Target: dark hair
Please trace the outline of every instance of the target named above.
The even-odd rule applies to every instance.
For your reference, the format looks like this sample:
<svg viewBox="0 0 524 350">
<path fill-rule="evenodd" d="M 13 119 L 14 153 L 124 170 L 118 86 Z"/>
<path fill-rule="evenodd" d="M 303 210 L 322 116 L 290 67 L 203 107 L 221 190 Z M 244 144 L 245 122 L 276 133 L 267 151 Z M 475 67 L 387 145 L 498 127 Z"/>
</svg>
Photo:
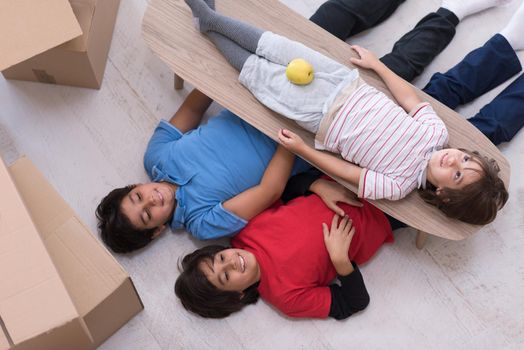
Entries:
<svg viewBox="0 0 524 350">
<path fill-rule="evenodd" d="M 471 151 L 459 149 L 471 156 L 472 160 L 478 163 L 482 170 L 481 178 L 477 181 L 468 185 L 461 189 L 457 189 L 443 188 L 438 195 L 435 187 L 431 185 L 424 189 L 419 190 L 420 195 L 426 202 L 436 206 L 448 217 L 472 224 L 483 225 L 490 223 L 495 219 L 498 211 L 504 206 L 508 198 L 508 193 L 502 180 L 498 175 L 500 169 L 495 160 L 482 156 L 476 151 Z"/>
<path fill-rule="evenodd" d="M 200 263 L 207 259 L 213 259 L 217 253 L 228 248 L 218 245 L 210 245 L 199 249 L 184 257 L 179 268 L 181 274 L 177 279 L 174 288 L 175 292 L 185 309 L 206 318 L 224 318 L 235 312 L 239 311 L 248 304 L 252 304 L 258 302 L 259 294 L 257 289 L 258 282 L 247 288 L 243 293 L 232 291 L 223 291 L 217 288 L 209 281 L 200 268 Z"/>
<path fill-rule="evenodd" d="M 127 253 L 143 247 L 150 243 L 156 228 L 140 230 L 134 227 L 127 216 L 122 213 L 121 208 L 122 199 L 137 185 L 130 185 L 125 187 L 112 190 L 106 197 L 102 199 L 96 210 L 96 216 L 99 221 L 98 226 L 103 242 L 108 246 L 116 253 Z"/>
</svg>

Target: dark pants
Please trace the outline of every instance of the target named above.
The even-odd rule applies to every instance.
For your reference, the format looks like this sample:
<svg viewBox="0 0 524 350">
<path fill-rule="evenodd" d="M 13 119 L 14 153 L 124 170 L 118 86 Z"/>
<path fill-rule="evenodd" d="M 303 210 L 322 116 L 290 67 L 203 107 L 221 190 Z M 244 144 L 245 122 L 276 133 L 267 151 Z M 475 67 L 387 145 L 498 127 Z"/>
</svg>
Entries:
<svg viewBox="0 0 524 350">
<path fill-rule="evenodd" d="M 351 36 L 373 27 L 388 18 L 404 0 L 328 0 L 319 7 L 315 13 L 311 16 L 310 20 L 335 36 L 342 40 L 344 40 Z"/>
<path fill-rule="evenodd" d="M 447 106 L 453 109 L 460 105 L 471 101 L 496 87 L 522 70 L 519 60 L 511 46 L 503 36 L 496 34 L 481 47 L 472 51 L 459 63 L 444 74 L 438 73 L 434 74 L 428 84 L 423 90 Z M 490 139 L 495 145 L 510 141 L 524 125 L 524 78 L 522 75 L 500 93 L 494 100 L 485 106 L 474 117 L 467 119 Z"/>
<path fill-rule="evenodd" d="M 410 81 L 421 73 L 426 66 L 446 47 L 455 35 L 455 28 L 459 22 L 458 18 L 451 12 L 441 8 L 437 12 L 431 13 L 424 17 L 415 27 L 396 42 L 391 52 L 383 57 L 381 59 L 390 69 L 405 80 Z M 310 20 L 340 39 L 345 40 L 350 36 L 372 27 L 380 23 L 390 16 L 404 0 L 329 0 L 319 7 L 317 11 L 311 16 Z"/>
<path fill-rule="evenodd" d="M 469 102 L 497 86 L 519 72 L 522 68 L 514 51 L 504 37 L 497 34 L 483 46 L 471 52 L 459 63 L 444 74 L 438 73 L 434 74 L 424 91 L 450 108 L 454 109 L 461 104 Z M 428 14 L 409 32 L 396 42 L 391 53 L 380 59 L 398 75 L 408 81 L 419 75 L 428 64 L 445 48 L 455 35 L 455 28 L 460 21 L 451 11 L 441 8 L 437 12 Z M 321 6 L 311 18 L 312 21 L 339 38 L 343 40 L 354 34 L 370 28 L 388 18 L 403 1 L 387 0 L 374 1 L 348 0 L 329 0 Z M 524 73 L 496 97 L 493 101 L 482 108 L 478 114 L 468 120 L 474 125 L 496 145 L 510 141 L 524 125 L 524 88 Z M 405 227 L 404 223 L 388 216 L 393 229 Z"/>
<path fill-rule="evenodd" d="M 395 43 L 391 52 L 380 59 L 382 62 L 398 75 L 407 81 L 411 81 L 420 74 L 433 60 L 451 41 L 455 34 L 455 29 L 459 22 L 455 14 L 444 8 L 440 8 L 435 12 L 429 14 L 419 21 L 414 28 L 403 36 Z"/>
</svg>

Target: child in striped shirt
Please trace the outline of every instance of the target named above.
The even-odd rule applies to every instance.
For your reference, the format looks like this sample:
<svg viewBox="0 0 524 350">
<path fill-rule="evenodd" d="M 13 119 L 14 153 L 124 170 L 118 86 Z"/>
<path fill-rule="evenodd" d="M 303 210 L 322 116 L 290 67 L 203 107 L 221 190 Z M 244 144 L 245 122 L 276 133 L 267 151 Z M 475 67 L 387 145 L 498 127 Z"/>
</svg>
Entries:
<svg viewBox="0 0 524 350">
<path fill-rule="evenodd" d="M 450 217 L 474 224 L 486 224 L 494 219 L 498 210 L 505 204 L 508 194 L 502 181 L 498 176 L 499 169 L 496 162 L 471 151 L 447 148 L 448 134 L 444 123 L 436 114 L 429 103 L 420 100 L 412 87 L 390 70 L 370 52 L 358 46 L 351 46 L 361 57 L 351 59 L 352 63 L 360 67 L 374 70 L 384 81 L 398 103 L 394 102 L 384 94 L 362 80 L 357 69 L 351 69 L 299 43 L 216 13 L 202 0 L 186 0 L 196 18 L 199 30 L 207 35 L 230 63 L 240 71 L 239 80 L 266 106 L 288 118 L 315 134 L 315 149 L 306 145 L 300 137 L 288 130 L 279 131 L 279 140 L 285 147 L 330 173 L 358 186 L 358 195 L 362 198 L 399 200 L 418 187 L 425 201 L 435 205 Z M 306 60 L 315 68 L 315 77 L 309 85 L 295 85 L 287 79 L 285 72 L 288 63 L 297 56 Z M 342 159 L 318 150 L 325 150 L 342 155 Z"/>
</svg>

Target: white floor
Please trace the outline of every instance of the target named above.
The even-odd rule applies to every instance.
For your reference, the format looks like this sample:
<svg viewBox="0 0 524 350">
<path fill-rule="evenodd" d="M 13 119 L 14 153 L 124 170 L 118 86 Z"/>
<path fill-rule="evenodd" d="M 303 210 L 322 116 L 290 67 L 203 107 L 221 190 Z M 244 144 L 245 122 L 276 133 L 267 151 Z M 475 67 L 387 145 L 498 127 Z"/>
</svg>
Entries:
<svg viewBox="0 0 524 350">
<path fill-rule="evenodd" d="M 177 274 L 177 259 L 201 244 L 185 233 L 166 234 L 148 248 L 136 254 L 116 257 L 132 277 L 146 308 L 105 343 L 101 349 L 266 349 L 325 348 L 386 349 L 511 349 L 524 348 L 524 207 L 524 180 L 520 177 L 523 172 L 524 133 L 520 133 L 511 143 L 500 147 L 512 165 L 510 200 L 496 221 L 467 241 L 453 242 L 432 237 L 421 251 L 414 247 L 414 232 L 409 229 L 397 231 L 395 244 L 383 248 L 375 258 L 362 269 L 371 297 L 371 304 L 364 312 L 341 322 L 333 320 L 289 320 L 261 302 L 226 320 L 205 320 L 185 312 L 173 294 L 173 284 Z M 30 157 L 91 229 L 96 232 L 95 208 L 102 197 L 114 187 L 148 180 L 142 165 L 142 155 L 151 132 L 160 118 L 169 118 L 187 94 L 190 86 L 179 92 L 173 90 L 172 73 L 148 50 L 141 37 L 141 20 L 147 4 L 147 0 L 124 0 L 121 4 L 103 86 L 100 91 L 40 84 L 0 80 L 0 153 L 9 162 L 22 153 Z M 518 0 L 508 7 L 490 10 L 466 19 L 459 26 L 455 39 L 414 84 L 423 87 L 433 72 L 447 69 L 503 27 L 522 0 Z M 412 27 L 423 15 L 439 6 L 440 0 L 407 0 L 388 21 L 371 31 L 352 39 L 382 55 L 390 50 L 396 38 Z M 286 4 L 308 18 L 324 0 L 283 0 Z M 460 110 L 466 116 L 470 116 L 499 92 L 501 87 Z"/>
</svg>

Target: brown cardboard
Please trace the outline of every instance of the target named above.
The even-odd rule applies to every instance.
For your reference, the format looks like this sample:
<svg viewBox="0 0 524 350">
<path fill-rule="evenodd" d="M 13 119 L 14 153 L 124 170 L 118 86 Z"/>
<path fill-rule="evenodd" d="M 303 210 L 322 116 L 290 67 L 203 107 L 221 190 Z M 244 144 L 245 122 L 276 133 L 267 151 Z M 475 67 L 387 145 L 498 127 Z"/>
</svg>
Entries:
<svg viewBox="0 0 524 350">
<path fill-rule="evenodd" d="M 101 85 L 108 55 L 117 12 L 120 0 L 70 0 L 68 4 L 72 9 L 83 34 L 75 39 L 66 42 L 62 41 L 58 47 L 48 46 L 48 50 L 24 61 L 5 69 L 2 73 L 8 79 L 35 81 L 47 83 L 86 87 L 99 89 Z M 58 23 L 65 19 L 61 16 L 52 16 Z M 65 1 L 63 0 L 51 0 L 55 1 Z"/>
<path fill-rule="evenodd" d="M 81 35 L 82 31 L 67 0 L 48 0 L 44 1 L 24 0 L 0 0 L 0 71 L 72 39 Z"/>
<path fill-rule="evenodd" d="M 20 344 L 21 348 L 25 348 L 30 341 L 49 331 L 51 337 L 66 335 L 66 328 L 77 329 L 81 326 L 76 309 L 40 237 L 5 166 L 0 162 L 0 219 L 0 274 L 2 283 L 0 283 L 0 316 L 4 325 L 3 330 L 9 332 L 4 336 L 15 345 Z"/>
<path fill-rule="evenodd" d="M 28 311 L 22 308 L 27 298 L 17 302 L 17 293 L 23 297 L 26 293 L 2 283 L 0 287 L 0 314 L 14 349 L 94 349 L 143 308 L 132 282 L 127 274 L 111 255 L 88 230 L 71 209 L 28 159 L 21 158 L 8 168 L 13 180 L 8 176 L 4 164 L 0 162 L 0 189 L 3 194 L 0 198 L 0 258 L 9 260 L 0 264 L 0 278 L 7 276 L 16 280 L 18 284 L 32 285 L 36 295 L 46 297 L 33 301 Z M 52 290 L 46 293 L 47 285 L 39 283 L 43 277 L 36 278 L 21 270 L 27 261 L 33 261 L 40 277 L 44 267 L 52 272 Z M 3 254 L 1 250 L 11 251 L 8 244 L 11 238 L 15 242 L 10 245 L 21 247 L 11 255 Z M 21 227 L 31 227 L 31 231 L 22 238 Z M 3 225 L 7 214 L 12 217 L 10 226 Z M 23 320 L 16 324 L 13 315 L 22 315 Z M 26 322 L 39 319 L 38 327 Z M 31 240 L 36 242 L 35 247 L 27 248 Z M 16 201 L 17 207 L 8 212 Z M 35 252 L 41 253 L 38 257 L 34 257 Z M 42 313 L 39 308 L 45 308 Z"/>
</svg>

